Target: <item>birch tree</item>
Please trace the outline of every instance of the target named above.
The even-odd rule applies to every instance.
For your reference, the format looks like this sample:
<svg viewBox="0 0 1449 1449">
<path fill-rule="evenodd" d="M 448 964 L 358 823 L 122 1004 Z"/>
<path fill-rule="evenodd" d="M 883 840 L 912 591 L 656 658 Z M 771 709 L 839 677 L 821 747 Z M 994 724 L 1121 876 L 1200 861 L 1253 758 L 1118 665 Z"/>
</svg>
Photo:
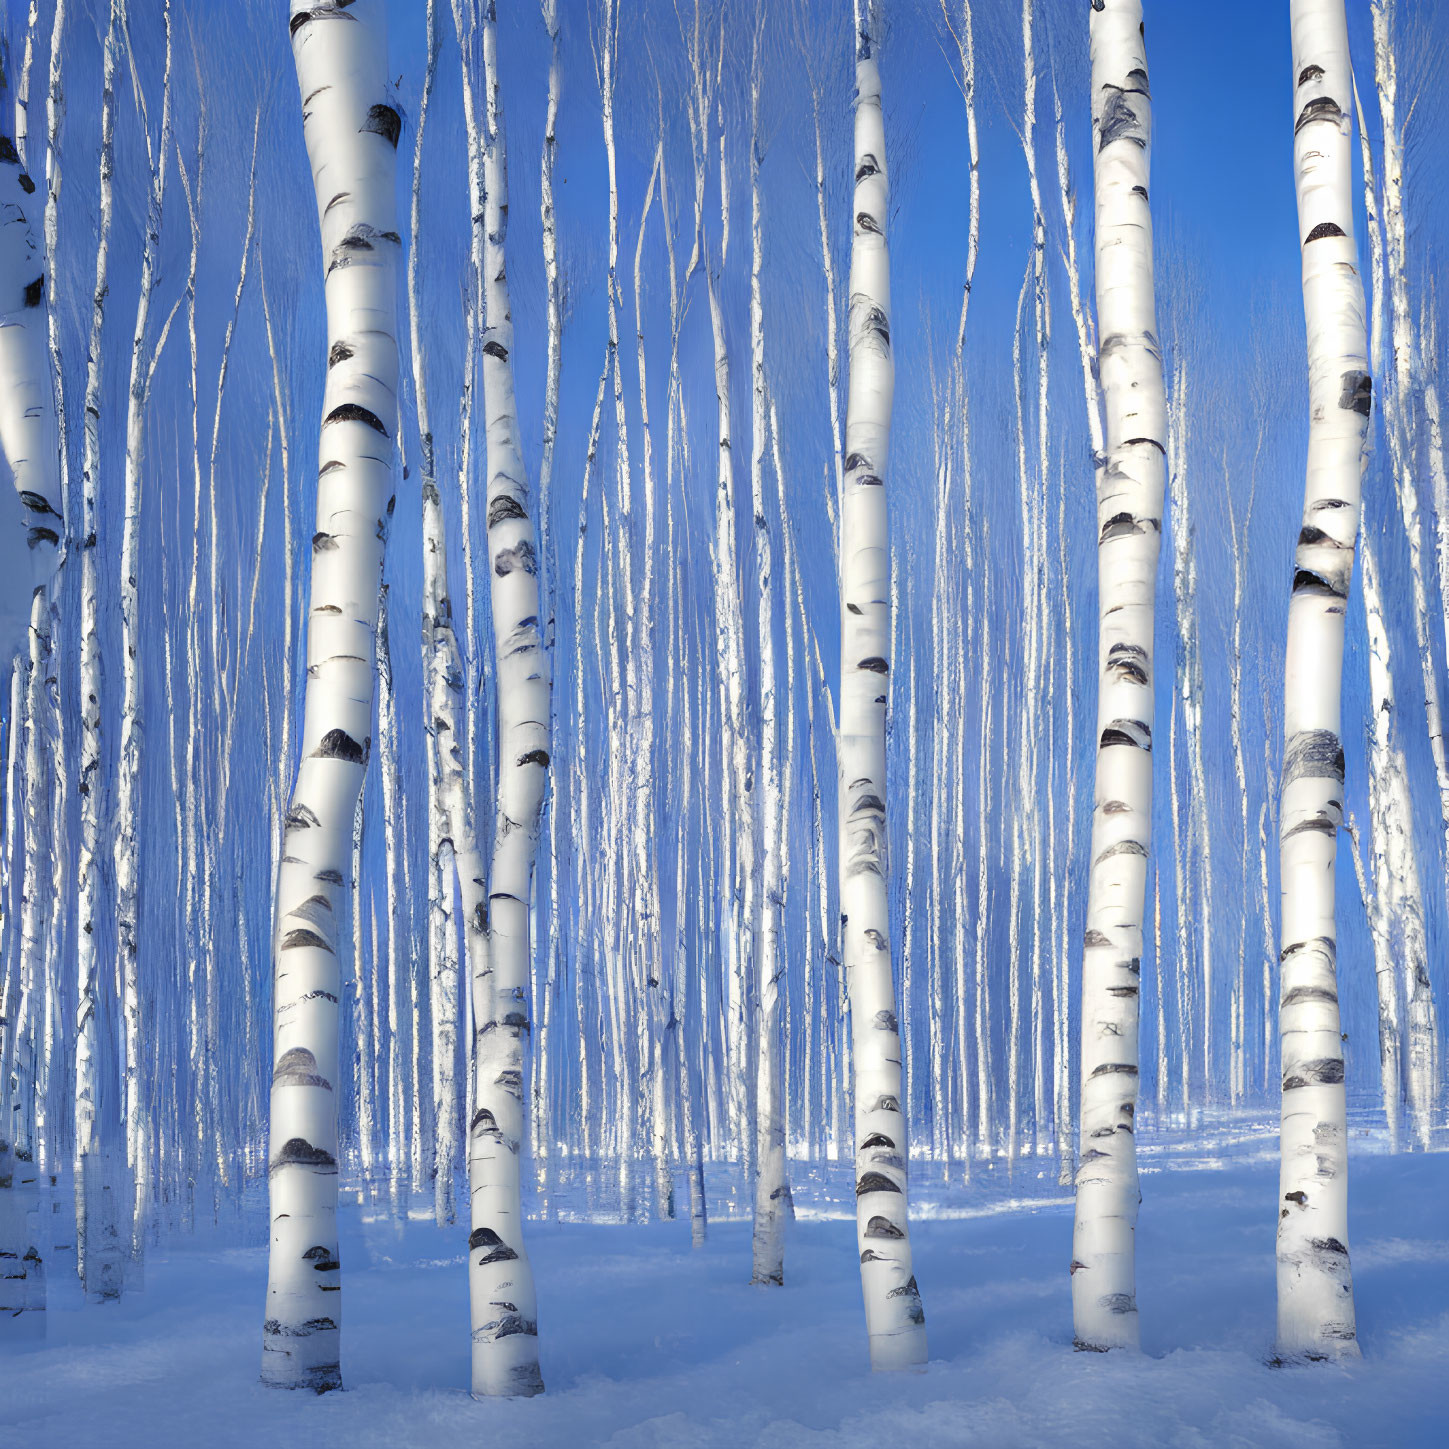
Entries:
<svg viewBox="0 0 1449 1449">
<path fill-rule="evenodd" d="M 513 330 L 505 254 L 508 208 L 506 147 L 498 79 L 496 24 L 492 0 L 485 0 L 481 26 L 486 95 L 483 193 L 485 208 L 485 325 L 482 352 L 486 414 L 488 543 L 497 701 L 497 777 L 495 829 L 486 898 L 474 889 L 458 859 L 467 930 L 483 949 L 470 955 L 474 1029 L 474 1113 L 469 1132 L 470 1205 L 469 1278 L 472 1319 L 472 1390 L 474 1397 L 535 1395 L 544 1389 L 538 1363 L 536 1294 L 522 1235 L 521 1158 L 527 1139 L 525 1119 L 531 976 L 530 918 L 535 860 L 550 760 L 551 673 L 539 618 L 537 538 L 523 456 L 513 377 Z"/>
<path fill-rule="evenodd" d="M 272 1225 L 262 1367 L 264 1384 L 322 1392 L 340 1386 L 337 1209 L 339 930 L 347 902 L 352 826 L 370 749 L 376 629 L 385 522 L 391 499 L 398 365 L 395 288 L 397 257 L 395 169 L 401 118 L 387 100 L 385 10 L 381 0 L 359 0 L 345 9 L 292 0 L 290 29 L 321 230 L 328 318 L 328 369 L 323 403 L 301 756 L 286 818 L 284 854 L 278 874 L 274 936 L 274 1041 L 269 1174 Z"/>
<path fill-rule="evenodd" d="M 1166 413 L 1161 354 L 1156 335 L 1151 218 L 1149 203 L 1151 108 L 1140 0 L 1101 0 L 1090 16 L 1094 158 L 1098 366 L 1105 409 L 1105 464 L 1098 479 L 1098 678 L 1096 778 L 1082 983 L 1080 1150 L 1071 1271 L 1075 1343 L 1086 1349 L 1136 1348 L 1140 1341 L 1135 1288 L 1135 1227 L 1139 1195 L 1134 1129 L 1138 1074 L 1138 1015 L 1152 790 L 1153 622 L 1164 488 Z"/>
<path fill-rule="evenodd" d="M 0 446 L 17 493 L 0 522 L 5 595 L 0 602 L 0 664 L 7 666 L 21 646 L 26 647 L 24 718 L 19 711 L 19 689 L 13 694 L 9 725 L 12 747 L 24 736 L 24 788 L 21 802 L 7 789 L 9 811 L 20 804 L 25 836 L 19 949 L 15 961 L 15 988 L 0 995 L 0 1231 L 0 1324 L 22 1334 L 41 1331 L 45 1304 L 44 1272 L 37 1236 L 36 1043 L 43 958 L 40 869 L 47 819 L 42 738 L 47 718 L 43 686 L 50 650 L 48 586 L 58 558 L 62 527 L 58 439 L 47 348 L 45 270 L 31 218 L 39 209 L 23 154 L 8 136 L 0 133 Z M 12 935 L 6 920 L 0 939 Z"/>
<path fill-rule="evenodd" d="M 901 1051 L 890 942 L 886 766 L 886 728 L 891 646 L 890 554 L 885 482 L 888 472 L 894 373 L 891 349 L 887 171 L 876 24 L 870 0 L 856 0 L 855 37 L 854 219 L 849 282 L 848 379 L 840 527 L 841 661 L 838 748 L 841 926 L 853 1041 L 857 1236 L 872 1368 L 913 1368 L 927 1361 L 924 1315 L 913 1271 L 907 1218 L 908 1145 L 901 1101 Z"/>
<path fill-rule="evenodd" d="M 1343 822 L 1344 758 L 1340 735 L 1340 698 L 1345 618 L 1361 504 L 1361 484 L 1371 403 L 1364 298 L 1353 226 L 1351 74 L 1344 0 L 1290 0 L 1295 97 L 1294 161 L 1308 348 L 1310 411 L 1306 491 L 1289 607 L 1284 698 L 1285 739 L 1280 804 L 1281 971 L 1279 1013 L 1282 1089 L 1277 1247 L 1277 1352 L 1284 1358 L 1339 1358 L 1358 1355 L 1347 1229 L 1347 1136 L 1344 1070 L 1336 976 L 1335 864 L 1338 829 Z"/>
</svg>

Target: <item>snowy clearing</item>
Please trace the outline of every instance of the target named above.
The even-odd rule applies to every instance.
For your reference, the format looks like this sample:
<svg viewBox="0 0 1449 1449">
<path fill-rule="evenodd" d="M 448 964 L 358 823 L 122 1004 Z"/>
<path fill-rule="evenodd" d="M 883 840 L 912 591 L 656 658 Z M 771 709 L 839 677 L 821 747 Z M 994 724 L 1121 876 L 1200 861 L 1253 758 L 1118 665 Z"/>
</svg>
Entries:
<svg viewBox="0 0 1449 1449">
<path fill-rule="evenodd" d="M 913 1446 L 1295 1446 L 1404 1449 L 1441 1443 L 1449 1398 L 1449 1240 L 1443 1234 L 1449 1155 L 1354 1158 L 1351 1215 L 1363 1362 L 1348 1366 L 1272 1369 L 1274 1155 L 1212 1167 L 1176 1158 L 1145 1174 L 1140 1234 L 1143 1358 L 1074 1353 L 1066 1275 L 1071 1229 L 1070 1199 L 1024 1162 L 1009 1193 L 981 1184 L 941 1191 L 917 1174 L 920 1211 L 913 1232 L 931 1335 L 931 1365 L 924 1375 L 868 1375 L 850 1218 L 815 1216 L 829 1209 L 819 1182 L 800 1185 L 801 1217 L 788 1234 L 785 1290 L 751 1289 L 748 1222 L 717 1222 L 704 1252 L 690 1252 L 688 1222 L 644 1225 L 536 1224 L 530 1231 L 542 1317 L 546 1396 L 478 1404 L 468 1397 L 467 1283 L 458 1232 L 415 1221 L 403 1231 L 348 1210 L 342 1236 L 347 1286 L 342 1393 L 318 1398 L 263 1389 L 255 1378 L 257 1318 L 267 1276 L 265 1249 L 163 1249 L 148 1255 L 145 1290 L 114 1305 L 79 1310 L 77 1290 L 53 1279 L 48 1345 L 3 1359 L 14 1390 L 15 1440 L 60 1449 L 304 1443 L 310 1446 L 530 1449 L 607 1444 L 612 1449 L 799 1449 L 877 1445 L 889 1411 Z M 1124 1433 L 1107 1411 L 1124 1389 L 1134 1410 Z"/>
</svg>

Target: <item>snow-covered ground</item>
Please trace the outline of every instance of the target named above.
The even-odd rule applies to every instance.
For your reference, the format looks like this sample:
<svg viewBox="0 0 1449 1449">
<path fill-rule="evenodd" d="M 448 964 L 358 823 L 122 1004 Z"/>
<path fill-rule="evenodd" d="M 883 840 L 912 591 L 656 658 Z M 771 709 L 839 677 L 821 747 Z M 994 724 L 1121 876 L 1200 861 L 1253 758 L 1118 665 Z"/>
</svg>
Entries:
<svg viewBox="0 0 1449 1449">
<path fill-rule="evenodd" d="M 1245 1448 L 1444 1445 L 1449 1412 L 1449 1155 L 1354 1157 L 1352 1241 L 1363 1360 L 1349 1367 L 1272 1368 L 1274 1160 L 1261 1146 L 1220 1158 L 1164 1156 L 1144 1175 L 1138 1282 L 1146 1353 L 1138 1359 L 1073 1353 L 1067 1278 L 1071 1207 L 1051 1174 L 1019 1166 L 1014 1183 L 940 1189 L 922 1180 L 915 1248 L 933 1359 L 923 1375 L 869 1375 L 850 1221 L 823 1215 L 830 1192 L 801 1183 L 803 1213 L 790 1232 L 786 1290 L 750 1289 L 748 1224 L 716 1222 L 705 1251 L 691 1252 L 686 1223 L 616 1226 L 563 1222 L 533 1227 L 547 1395 L 534 1401 L 475 1403 L 468 1396 L 468 1318 L 460 1236 L 415 1220 L 402 1232 L 352 1210 L 344 1232 L 344 1392 L 317 1399 L 265 1390 L 257 1382 L 265 1261 L 263 1249 L 172 1246 L 149 1255 L 145 1290 L 112 1307 L 82 1309 L 61 1284 L 45 1347 L 0 1351 L 5 1408 L 0 1443 L 60 1449 L 157 1449 L 298 1444 L 313 1449 L 594 1446 L 641 1449 L 989 1446 L 1241 1446 Z M 891 1438 L 880 1414 L 896 1411 L 906 1437 Z"/>
</svg>

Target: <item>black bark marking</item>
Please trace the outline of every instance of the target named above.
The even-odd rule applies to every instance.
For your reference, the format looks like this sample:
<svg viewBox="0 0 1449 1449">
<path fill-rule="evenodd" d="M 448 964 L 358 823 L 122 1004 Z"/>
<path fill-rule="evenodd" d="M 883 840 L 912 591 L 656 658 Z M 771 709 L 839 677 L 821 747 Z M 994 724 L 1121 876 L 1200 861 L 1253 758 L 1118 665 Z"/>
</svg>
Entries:
<svg viewBox="0 0 1449 1449">
<path fill-rule="evenodd" d="M 1372 377 L 1366 372 L 1353 370 L 1344 373 L 1342 377 L 1342 389 L 1339 402 L 1340 409 L 1353 411 L 1365 417 L 1371 416 L 1372 407 Z"/>
<path fill-rule="evenodd" d="M 349 422 L 360 422 L 372 428 L 384 437 L 389 437 L 387 428 L 376 414 L 358 404 L 344 403 L 333 409 L 324 420 L 323 426 L 334 423 Z"/>
<path fill-rule="evenodd" d="M 1304 245 L 1320 240 L 1336 237 L 1344 237 L 1345 233 L 1335 222 L 1324 222 L 1315 226 L 1305 239 Z"/>
<path fill-rule="evenodd" d="M 469 1252 L 483 1249 L 487 1251 L 478 1261 L 480 1266 L 496 1262 L 516 1260 L 519 1255 L 500 1239 L 495 1231 L 486 1227 L 473 1230 L 469 1237 Z"/>
<path fill-rule="evenodd" d="M 905 1239 L 905 1231 L 882 1215 L 874 1215 L 869 1220 L 864 1236 L 868 1238 L 895 1239 Z"/>
<path fill-rule="evenodd" d="M 1279 958 L 1280 962 L 1301 951 L 1316 950 L 1326 955 L 1330 961 L 1336 963 L 1336 942 L 1329 937 L 1319 936 L 1291 944 L 1281 950 Z"/>
<path fill-rule="evenodd" d="M 324 531 L 319 531 L 312 536 L 311 545 L 314 555 L 322 552 L 337 550 L 340 546 L 334 536 Z"/>
<path fill-rule="evenodd" d="M 491 1111 L 486 1108 L 479 1108 L 475 1113 L 470 1128 L 470 1135 L 492 1136 L 502 1142 L 502 1134 Z"/>
<path fill-rule="evenodd" d="M 22 504 L 28 511 L 60 517 L 58 513 L 42 495 L 30 490 L 22 490 L 19 495 Z"/>
<path fill-rule="evenodd" d="M 1287 840 L 1299 834 L 1311 832 L 1320 833 L 1331 837 L 1336 836 L 1340 818 L 1335 814 L 1320 812 L 1295 825 L 1281 834 L 1280 840 Z"/>
<path fill-rule="evenodd" d="M 1300 1063 L 1290 1076 L 1285 1074 L 1282 1085 L 1284 1091 L 1315 1085 L 1336 1085 L 1344 1082 L 1344 1065 L 1341 1058 L 1322 1058 Z"/>
<path fill-rule="evenodd" d="M 898 1033 L 898 1020 L 896 1014 L 890 1010 L 884 1009 L 876 1012 L 873 1024 L 874 1029 Z"/>
<path fill-rule="evenodd" d="M 518 501 L 509 495 L 500 495 L 489 504 L 487 526 L 491 528 L 507 520 L 527 520 L 527 513 Z"/>
<path fill-rule="evenodd" d="M 1130 840 L 1125 840 L 1118 842 L 1104 850 L 1096 859 L 1095 864 L 1099 864 L 1110 858 L 1123 855 L 1133 855 L 1145 858 L 1147 854 L 1145 847 L 1141 843 Z"/>
<path fill-rule="evenodd" d="M 513 548 L 500 550 L 495 560 L 494 571 L 500 577 L 505 577 L 519 568 L 529 575 L 536 575 L 537 569 L 536 554 L 532 543 L 525 539 L 521 541 Z"/>
<path fill-rule="evenodd" d="M 31 308 L 38 306 L 42 299 L 44 288 L 44 273 L 25 286 L 24 292 L 25 306 Z"/>
<path fill-rule="evenodd" d="M 1292 989 L 1282 998 L 1281 1006 L 1286 1007 L 1314 1002 L 1337 1005 L 1338 997 L 1335 991 L 1320 986 L 1300 986 Z"/>
<path fill-rule="evenodd" d="M 290 930 L 283 938 L 280 949 L 285 950 L 301 948 L 315 948 L 323 950 L 331 954 L 335 954 L 329 944 L 316 932 L 303 928 Z"/>
<path fill-rule="evenodd" d="M 1147 651 L 1141 645 L 1118 643 L 1109 648 L 1107 668 L 1121 679 L 1146 686 L 1149 682 Z"/>
<path fill-rule="evenodd" d="M 1284 1201 L 1292 1202 L 1300 1206 L 1305 1206 L 1307 1202 L 1307 1194 L 1300 1190 L 1290 1192 L 1284 1195 Z"/>
<path fill-rule="evenodd" d="M 871 1148 L 881 1147 L 893 1150 L 896 1144 L 887 1136 L 881 1133 L 873 1133 L 861 1142 L 859 1150 L 863 1152 Z"/>
<path fill-rule="evenodd" d="M 1145 149 L 1146 141 L 1138 116 L 1121 88 L 1109 85 L 1104 87 L 1106 95 L 1099 127 L 1099 153 L 1115 142 L 1125 140 Z"/>
<path fill-rule="evenodd" d="M 884 658 L 877 656 L 871 656 L 859 661 L 858 667 L 859 669 L 884 675 L 889 672 L 889 665 Z"/>
<path fill-rule="evenodd" d="M 1088 928 L 1084 935 L 1084 946 L 1089 949 L 1094 948 L 1111 947 L 1113 942 L 1102 932 L 1094 928 Z"/>
<path fill-rule="evenodd" d="M 861 1176 L 856 1185 L 856 1195 L 859 1197 L 869 1192 L 878 1192 L 901 1193 L 901 1188 L 883 1174 L 875 1172 L 867 1172 Z"/>
<path fill-rule="evenodd" d="M 868 212 L 863 211 L 856 214 L 856 231 L 883 236 L 882 228 Z"/>
<path fill-rule="evenodd" d="M 1307 730 L 1298 732 L 1289 742 L 1285 754 L 1283 777 L 1284 787 L 1303 778 L 1328 778 L 1343 784 L 1345 776 L 1345 758 L 1339 736 L 1330 730 Z"/>
<path fill-rule="evenodd" d="M 1300 87 L 1312 80 L 1324 77 L 1325 71 L 1323 67 L 1312 63 L 1300 72 L 1297 83 Z"/>
<path fill-rule="evenodd" d="M 1295 135 L 1307 125 L 1315 121 L 1328 121 L 1338 125 L 1344 118 L 1344 114 L 1336 102 L 1330 97 L 1323 96 L 1313 99 L 1306 104 L 1295 123 Z"/>
<path fill-rule="evenodd" d="M 1091 1074 L 1094 1079 L 1100 1076 L 1116 1074 L 1138 1076 L 1138 1067 L 1130 1064 L 1114 1063 L 1103 1063 L 1095 1068 Z"/>
<path fill-rule="evenodd" d="M 342 362 L 350 359 L 355 355 L 352 347 L 346 341 L 338 341 L 332 345 L 329 354 L 328 364 L 329 368 L 337 365 Z"/>
<path fill-rule="evenodd" d="M 273 1085 L 287 1085 L 314 1086 L 332 1090 L 331 1084 L 323 1077 L 317 1074 L 317 1064 L 314 1054 L 305 1048 L 295 1047 L 286 1051 L 274 1066 Z"/>
<path fill-rule="evenodd" d="M 508 349 L 496 340 L 491 339 L 483 344 L 482 351 L 484 355 L 491 356 L 501 361 L 508 361 Z"/>
<path fill-rule="evenodd" d="M 337 1172 L 337 1163 L 334 1157 L 323 1148 L 313 1146 L 304 1139 L 295 1137 L 287 1141 L 272 1160 L 269 1171 L 292 1165 L 310 1167 L 324 1171 Z"/>
<path fill-rule="evenodd" d="M 1152 747 L 1151 729 L 1146 723 L 1138 720 L 1118 719 L 1109 724 L 1101 733 L 1099 748 L 1124 745 L 1150 751 Z"/>
<path fill-rule="evenodd" d="M 858 185 L 863 180 L 880 172 L 880 167 L 874 155 L 868 152 L 863 154 L 855 172 L 855 180 Z"/>
<path fill-rule="evenodd" d="M 475 1330 L 472 1336 L 474 1341 L 485 1342 L 516 1335 L 536 1336 L 537 1330 L 536 1323 L 515 1312 L 505 1314 Z M 537 1369 L 530 1367 L 526 1369 L 516 1369 L 515 1373 L 531 1380 L 537 1378 Z"/>
<path fill-rule="evenodd" d="M 375 133 L 386 139 L 393 148 L 397 147 L 401 131 L 401 120 L 397 111 L 391 106 L 384 104 L 376 104 L 370 107 L 367 117 L 359 131 L 365 133 Z"/>
<path fill-rule="evenodd" d="M 1099 538 L 1099 545 L 1121 538 L 1136 536 L 1146 531 L 1145 527 L 1130 513 L 1124 512 L 1113 516 L 1102 527 Z"/>
<path fill-rule="evenodd" d="M 342 729 L 338 728 L 327 732 L 313 754 L 314 758 L 333 758 L 356 764 L 366 764 L 367 751 L 364 745 L 360 744 Z"/>
<path fill-rule="evenodd" d="M 549 753 L 542 749 L 536 749 L 526 753 L 518 758 L 517 764 L 521 766 L 528 765 L 536 765 L 547 769 L 551 762 Z"/>
<path fill-rule="evenodd" d="M 1332 571 L 1316 571 L 1300 567 L 1295 570 L 1291 592 L 1295 595 L 1301 593 L 1322 597 L 1328 597 L 1346 600 L 1348 593 L 1348 570 Z"/>
</svg>

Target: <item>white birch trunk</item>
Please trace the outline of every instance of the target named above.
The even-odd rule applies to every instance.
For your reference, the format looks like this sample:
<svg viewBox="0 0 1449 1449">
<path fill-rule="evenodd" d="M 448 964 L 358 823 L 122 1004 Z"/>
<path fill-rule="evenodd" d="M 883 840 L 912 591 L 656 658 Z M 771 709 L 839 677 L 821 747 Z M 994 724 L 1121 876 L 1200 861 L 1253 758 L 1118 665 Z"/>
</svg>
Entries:
<svg viewBox="0 0 1449 1449">
<path fill-rule="evenodd" d="M 1105 456 L 1097 494 L 1099 603 L 1096 779 L 1082 989 L 1080 1152 L 1071 1272 L 1075 1339 L 1080 1348 L 1137 1348 L 1140 1336 L 1135 1290 L 1135 1228 L 1139 1195 L 1134 1130 L 1138 1077 L 1138 1017 L 1152 790 L 1153 620 L 1163 501 L 1166 419 L 1162 363 L 1156 335 L 1149 184 L 1151 117 L 1140 0 L 1108 0 L 1090 15 L 1099 344 L 1098 367 L 1106 412 Z"/>
<path fill-rule="evenodd" d="M 508 197 L 505 142 L 492 0 L 486 0 L 482 29 L 488 123 L 484 155 L 486 327 L 482 346 L 488 464 L 487 523 L 497 696 L 498 784 L 494 843 L 486 900 L 481 889 L 481 859 L 470 880 L 469 861 L 459 857 L 459 877 L 470 944 L 477 935 L 484 951 L 470 954 L 474 1011 L 474 1088 L 476 1108 L 469 1134 L 471 1217 L 469 1278 L 472 1313 L 472 1391 L 474 1396 L 529 1396 L 544 1390 L 537 1357 L 537 1308 L 532 1276 L 522 1237 L 521 1157 L 527 1140 L 525 1117 L 531 974 L 530 921 L 534 866 L 549 768 L 551 676 L 540 625 L 536 541 L 514 392 L 513 329 L 505 262 Z"/>
<path fill-rule="evenodd" d="M 875 32 L 865 6 L 857 5 L 853 234 L 849 289 L 849 374 L 840 519 L 841 659 L 838 753 L 840 832 L 840 908 L 853 1040 L 857 1237 L 872 1368 L 901 1370 L 925 1364 L 927 1354 L 923 1311 L 912 1268 L 907 1216 L 908 1143 L 901 1101 L 901 1049 L 891 960 L 886 769 L 886 725 L 891 645 L 889 524 L 886 499 L 894 374 L 891 340 L 885 137 Z"/>
<path fill-rule="evenodd" d="M 357 0 L 347 9 L 317 8 L 292 0 L 290 27 L 322 238 L 328 318 L 328 368 L 323 410 L 301 761 L 291 798 L 276 898 L 274 1063 L 269 1171 L 272 1225 L 262 1376 L 267 1385 L 324 1391 L 340 1386 L 337 1212 L 338 932 L 346 896 L 353 817 L 371 743 L 375 639 L 386 512 L 390 504 L 397 400 L 395 168 L 400 117 L 388 102 L 384 10 L 379 0 Z"/>
<path fill-rule="evenodd" d="M 141 859 L 140 774 L 144 733 L 139 585 L 141 505 L 145 418 L 151 379 L 167 334 L 164 328 L 149 362 L 145 356 L 151 303 L 155 285 L 167 172 L 172 141 L 171 114 L 172 30 L 169 0 L 163 10 L 166 41 L 159 143 L 151 157 L 151 181 L 129 378 L 124 473 L 124 516 L 120 562 L 122 681 L 114 854 L 121 1005 L 123 1022 L 123 1105 L 127 1159 L 135 1184 L 131 1252 L 138 1263 L 148 1199 L 148 1121 L 141 1095 L 143 1040 L 140 957 L 140 875 Z"/>
<path fill-rule="evenodd" d="M 107 292 L 114 145 L 116 63 L 123 5 L 113 0 L 104 51 L 99 223 L 86 382 L 82 471 L 82 564 L 80 618 L 81 761 L 78 784 L 81 797 L 77 914 L 77 1001 L 75 1055 L 75 1130 L 74 1157 L 77 1216 L 77 1267 L 88 1294 L 98 1298 L 115 1298 L 120 1292 L 120 1265 L 108 1251 L 91 1252 L 87 1234 L 100 1211 L 98 1175 L 86 1162 L 99 1160 L 101 1144 L 99 1115 L 102 1091 L 100 1010 L 102 995 L 95 933 L 105 789 L 101 766 L 101 679 L 99 586 L 96 561 L 100 458 L 99 429 L 102 371 L 102 339 Z"/>
<path fill-rule="evenodd" d="M 763 144 L 759 132 L 759 105 L 762 76 L 761 52 L 764 16 L 756 20 L 750 86 L 751 271 L 750 276 L 751 406 L 750 478 L 755 535 L 760 754 L 754 797 L 760 843 L 753 992 L 756 1005 L 756 1139 L 751 1283 L 758 1285 L 784 1284 L 784 1230 L 791 1209 L 786 1172 L 785 1106 L 781 1079 L 781 975 L 782 819 L 780 741 L 774 635 L 773 551 L 764 492 L 767 410 L 764 345 L 762 189 L 760 178 Z"/>
<path fill-rule="evenodd" d="M 45 268 L 31 219 L 39 209 L 22 149 L 0 134 L 0 344 L 0 446 L 17 492 L 15 502 L 5 502 L 0 550 L 5 572 L 0 610 L 0 666 L 8 668 L 17 650 L 26 649 L 24 710 L 19 709 L 22 662 L 17 657 L 9 725 L 13 751 L 24 737 L 23 798 L 15 780 L 7 782 L 7 816 L 23 819 L 24 862 L 6 861 L 4 890 L 19 876 L 20 928 L 17 936 L 9 919 L 0 924 L 0 950 L 14 942 L 13 987 L 0 996 L 0 1110 L 0 1335 L 26 1337 L 44 1332 L 45 1282 L 36 1229 L 38 1206 L 37 1143 L 44 1116 L 44 1097 L 38 1092 L 36 1037 L 42 1018 L 45 937 L 42 928 L 42 869 L 49 830 L 43 741 L 48 717 L 44 686 L 51 650 L 51 617 L 47 589 L 59 555 L 63 508 L 55 406 L 46 343 Z"/>
<path fill-rule="evenodd" d="M 1281 973 L 1279 1017 L 1282 1075 L 1281 1161 L 1277 1245 L 1278 1311 L 1277 1350 L 1283 1358 L 1338 1358 L 1358 1355 L 1348 1243 L 1346 1105 L 1337 987 L 1334 869 L 1338 830 L 1343 821 L 1344 758 L 1340 737 L 1340 697 L 1345 615 L 1357 532 L 1371 393 L 1363 297 L 1354 232 L 1351 155 L 1351 74 L 1344 0 L 1291 0 L 1297 197 L 1309 363 L 1310 414 L 1307 483 L 1289 610 L 1284 707 L 1285 750 L 1280 803 Z"/>
<path fill-rule="evenodd" d="M 1414 393 L 1421 386 L 1419 356 L 1409 304 L 1402 142 L 1397 115 L 1397 68 L 1392 39 L 1393 0 L 1376 0 L 1372 8 L 1376 76 L 1383 135 L 1383 229 L 1385 234 L 1393 356 L 1392 387 L 1386 390 L 1386 426 L 1401 517 L 1408 545 L 1416 638 L 1421 667 L 1426 721 L 1439 792 L 1446 853 L 1449 859 L 1449 774 L 1438 680 L 1431 641 L 1422 531 L 1412 438 Z M 1413 943 L 1422 933 L 1423 903 L 1416 889 L 1407 896 L 1406 940 L 1398 956 L 1408 1008 L 1407 1096 L 1416 1137 L 1423 1146 L 1428 1144 L 1440 1097 L 1437 1013 L 1425 963 Z M 1423 386 L 1430 470 L 1436 481 L 1435 495 L 1442 541 L 1445 524 L 1442 447 L 1436 446 L 1438 399 L 1432 386 Z M 1380 306 L 1376 303 L 1373 371 L 1381 375 Z M 1408 795 L 1404 794 L 1405 811 L 1394 827 L 1414 838 Z M 1372 191 L 1370 149 L 1365 141 L 1366 192 Z M 1418 873 L 1410 843 L 1406 863 Z M 1406 782 L 1400 778 L 1395 787 L 1406 791 Z M 1440 548 L 1441 573 L 1446 557 Z M 1380 286 L 1376 263 L 1375 290 Z"/>
</svg>

